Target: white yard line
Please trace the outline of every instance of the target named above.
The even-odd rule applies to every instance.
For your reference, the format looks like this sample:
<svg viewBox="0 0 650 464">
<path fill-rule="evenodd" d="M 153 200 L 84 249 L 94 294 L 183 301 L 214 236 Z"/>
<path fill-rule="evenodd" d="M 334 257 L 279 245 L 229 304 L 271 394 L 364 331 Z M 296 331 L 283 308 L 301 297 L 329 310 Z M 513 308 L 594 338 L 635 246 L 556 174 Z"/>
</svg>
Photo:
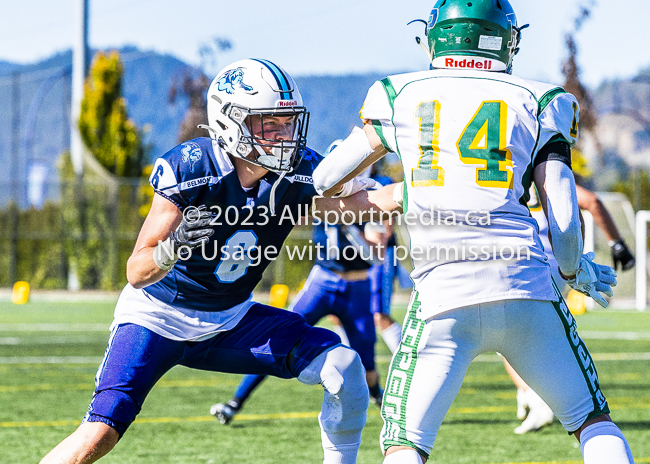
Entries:
<svg viewBox="0 0 650 464">
<path fill-rule="evenodd" d="M 38 337 L 0 337 L 0 346 L 5 345 L 33 345 L 56 344 L 91 344 L 100 342 L 105 344 L 108 333 L 107 332 L 106 336 L 100 335 L 60 336 Z"/>
<path fill-rule="evenodd" d="M 611 340 L 650 340 L 650 332 L 620 332 L 598 331 L 579 331 L 578 332 L 582 339 L 588 339 Z"/>
<path fill-rule="evenodd" d="M 0 332 L 40 332 L 44 331 L 53 332 L 73 332 L 77 331 L 86 332 L 109 332 L 110 323 L 28 323 L 0 323 Z"/>
<path fill-rule="evenodd" d="M 0 357 L 0 364 L 92 364 L 97 365 L 104 359 L 100 356 L 92 357 L 73 356 L 61 357 L 53 356 L 49 357 L 21 356 L 15 357 Z"/>
<path fill-rule="evenodd" d="M 599 362 L 610 361 L 646 361 L 650 360 L 650 352 L 626 352 L 622 353 L 591 353 L 594 360 Z M 502 362 L 502 359 L 498 355 L 485 353 L 480 355 L 474 359 L 474 362 Z M 376 357 L 376 362 L 390 363 L 391 357 L 389 356 L 381 355 Z"/>
</svg>

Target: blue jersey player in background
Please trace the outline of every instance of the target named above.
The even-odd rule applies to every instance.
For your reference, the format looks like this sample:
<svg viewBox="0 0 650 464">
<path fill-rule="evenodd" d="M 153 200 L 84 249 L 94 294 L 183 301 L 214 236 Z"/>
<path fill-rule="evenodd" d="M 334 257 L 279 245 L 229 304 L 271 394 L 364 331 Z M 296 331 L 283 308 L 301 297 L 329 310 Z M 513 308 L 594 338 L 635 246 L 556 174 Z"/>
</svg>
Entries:
<svg viewBox="0 0 650 464">
<path fill-rule="evenodd" d="M 376 330 L 381 336 L 389 350 L 393 353 L 397 350 L 401 339 L 401 325 L 390 316 L 392 298 L 394 287 L 394 280 L 398 280 L 401 288 L 410 288 L 412 283 L 408 277 L 408 272 L 402 268 L 396 259 L 395 250 L 397 243 L 396 237 L 393 231 L 393 225 L 391 221 L 365 223 L 364 236 L 366 240 L 377 245 L 382 250 L 380 262 L 376 263 L 368 270 L 368 275 L 371 285 L 371 293 L 370 310 L 373 315 Z M 388 185 L 393 182 L 391 178 L 381 174 L 382 168 L 385 164 L 385 157 L 361 174 L 362 177 L 370 177 L 380 185 Z M 334 329 L 341 338 L 344 344 L 350 346 L 345 330 L 336 317 L 330 317 L 330 321 L 334 324 Z M 327 153 L 335 148 L 343 141 L 338 139 L 327 148 Z M 402 281 L 408 282 L 403 286 Z M 406 274 L 406 278 L 401 277 Z"/>
<path fill-rule="evenodd" d="M 371 223 L 366 226 L 365 236 L 369 241 L 381 243 L 385 249 L 384 258 L 381 262 L 374 265 L 369 271 L 369 276 L 372 286 L 371 311 L 373 315 L 376 328 L 392 354 L 397 350 L 401 337 L 401 325 L 390 316 L 391 304 L 395 280 L 398 276 L 400 270 L 395 255 L 395 249 L 397 242 L 392 223 L 386 221 L 382 223 Z M 387 185 L 394 183 L 392 179 L 380 173 L 384 158 L 370 167 L 370 176 L 381 185 Z"/>
<path fill-rule="evenodd" d="M 334 315 L 340 320 L 347 336 L 349 346 L 359 354 L 366 372 L 366 377 L 371 397 L 380 406 L 383 393 L 379 384 L 379 375 L 376 370 L 374 345 L 376 341 L 375 327 L 371 310 L 372 284 L 368 273 L 381 250 L 371 247 L 380 243 L 368 243 L 363 237 L 363 226 L 358 224 L 346 225 L 326 225 L 322 223 L 314 226 L 313 241 L 316 246 L 316 261 L 303 287 L 291 304 L 289 311 L 303 316 L 309 325 L 314 325 L 325 316 Z M 209 411 L 223 424 L 228 424 L 239 411 L 254 390 L 264 379 L 265 375 L 245 375 L 231 399 L 225 403 L 214 404 Z"/>
<path fill-rule="evenodd" d="M 316 193 L 310 177 L 321 157 L 305 147 L 308 115 L 293 79 L 273 63 L 263 60 L 242 60 L 223 69 L 210 85 L 207 100 L 210 138 L 198 138 L 181 144 L 156 161 L 150 180 L 156 194 L 127 265 L 128 283 L 118 300 L 106 353 L 96 375 L 96 387 L 89 409 L 78 429 L 56 447 L 40 462 L 47 463 L 92 463 L 110 451 L 139 414 L 146 396 L 158 380 L 175 365 L 219 372 L 272 375 L 283 378 L 297 377 L 303 384 L 322 384 L 325 396 L 319 418 L 325 463 L 355 463 L 369 398 L 364 369 L 358 353 L 340 344 L 339 337 L 327 330 L 310 326 L 300 315 L 250 301 L 252 292 L 294 225 L 288 218 L 306 214 Z M 339 195 L 349 196 L 373 184 L 354 179 L 345 186 Z"/>
</svg>

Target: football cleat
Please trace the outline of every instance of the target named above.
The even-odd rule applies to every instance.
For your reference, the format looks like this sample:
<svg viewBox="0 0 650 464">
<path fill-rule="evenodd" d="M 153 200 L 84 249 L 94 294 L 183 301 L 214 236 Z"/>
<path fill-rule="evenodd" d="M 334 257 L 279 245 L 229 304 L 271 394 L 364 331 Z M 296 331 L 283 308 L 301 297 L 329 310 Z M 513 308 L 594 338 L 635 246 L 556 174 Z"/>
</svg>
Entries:
<svg viewBox="0 0 650 464">
<path fill-rule="evenodd" d="M 220 423 L 224 425 L 228 425 L 236 414 L 239 411 L 228 404 L 218 403 L 213 405 L 210 409 L 210 414 L 214 416 L 218 419 Z"/>
<path fill-rule="evenodd" d="M 554 419 L 554 414 L 548 405 L 531 389 L 530 389 L 525 392 L 526 401 L 529 408 L 529 412 L 526 418 L 519 427 L 514 430 L 515 434 L 524 434 L 533 431 L 537 431 L 544 427 L 553 423 Z"/>
<path fill-rule="evenodd" d="M 379 408 L 381 408 L 384 391 L 378 385 L 376 391 L 371 390 L 370 395 L 370 401 L 372 404 L 376 404 Z"/>
</svg>

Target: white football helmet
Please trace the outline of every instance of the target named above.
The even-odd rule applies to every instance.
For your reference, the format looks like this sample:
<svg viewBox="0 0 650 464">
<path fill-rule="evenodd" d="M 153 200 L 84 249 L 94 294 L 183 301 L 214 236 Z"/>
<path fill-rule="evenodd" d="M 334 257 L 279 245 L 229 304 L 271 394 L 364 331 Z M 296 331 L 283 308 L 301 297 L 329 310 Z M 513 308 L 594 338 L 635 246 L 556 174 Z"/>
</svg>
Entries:
<svg viewBox="0 0 650 464">
<path fill-rule="evenodd" d="M 209 87 L 207 98 L 208 129 L 214 141 L 228 153 L 275 172 L 290 172 L 297 166 L 302 157 L 306 144 L 309 114 L 303 104 L 302 98 L 295 82 L 284 70 L 270 61 L 259 59 L 245 59 L 231 64 L 220 71 Z M 265 138 L 263 130 L 264 118 L 271 116 L 293 116 L 294 130 L 292 139 L 279 141 Z M 252 137 L 248 120 L 248 116 L 261 116 L 262 132 L 261 136 Z"/>
</svg>

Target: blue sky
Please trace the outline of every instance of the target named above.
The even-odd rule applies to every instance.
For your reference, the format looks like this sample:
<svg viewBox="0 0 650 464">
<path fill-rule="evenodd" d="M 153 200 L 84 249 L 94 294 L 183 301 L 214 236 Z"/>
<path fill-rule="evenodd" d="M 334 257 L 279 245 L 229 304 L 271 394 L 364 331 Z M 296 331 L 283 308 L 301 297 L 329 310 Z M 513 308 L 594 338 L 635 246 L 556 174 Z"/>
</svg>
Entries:
<svg viewBox="0 0 650 464">
<path fill-rule="evenodd" d="M 198 48 L 216 36 L 230 38 L 235 48 L 221 56 L 219 66 L 248 56 L 271 59 L 294 75 L 342 74 L 375 71 L 386 73 L 422 69 L 427 66 L 425 55 L 415 43 L 414 36 L 422 33 L 421 25 L 405 26 L 412 19 L 427 18 L 434 1 L 396 0 L 374 0 L 370 1 L 330 0 L 325 1 L 295 0 L 276 1 L 260 0 L 90 0 L 90 45 L 94 48 L 109 48 L 131 44 L 142 49 L 168 53 L 194 64 L 199 64 Z M 583 80 L 593 88 L 604 80 L 632 76 L 641 69 L 650 67 L 650 49 L 646 40 L 650 13 L 650 0 L 597 0 L 592 15 L 577 36 Z M 30 63 L 72 47 L 75 12 L 79 0 L 33 0 L 26 2 L 2 0 L 3 13 L 0 17 L 0 60 Z M 571 29 L 579 6 L 592 0 L 511 0 L 521 24 L 530 23 L 531 27 L 524 32 L 521 52 L 515 60 L 514 73 L 523 77 L 561 84 L 560 64 L 564 56 L 564 34 Z"/>
</svg>

